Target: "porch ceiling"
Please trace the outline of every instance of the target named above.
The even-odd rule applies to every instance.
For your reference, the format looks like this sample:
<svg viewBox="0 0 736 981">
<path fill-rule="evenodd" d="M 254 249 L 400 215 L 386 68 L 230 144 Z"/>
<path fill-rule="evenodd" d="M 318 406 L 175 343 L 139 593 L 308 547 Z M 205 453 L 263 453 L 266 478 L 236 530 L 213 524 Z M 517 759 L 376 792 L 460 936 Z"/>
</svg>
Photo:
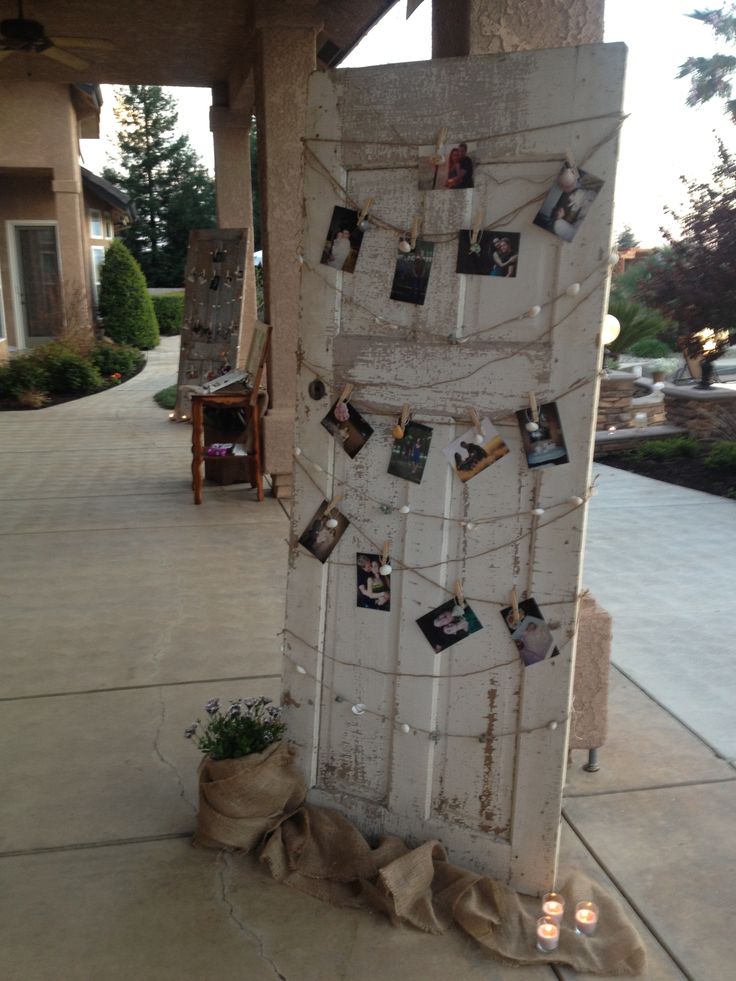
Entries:
<svg viewBox="0 0 736 981">
<path fill-rule="evenodd" d="M 283 24 L 308 22 L 323 26 L 317 38 L 317 50 L 323 52 L 323 62 L 335 64 L 396 0 L 292 0 L 288 2 L 269 0 L 127 0 L 67 0 L 25 0 L 25 17 L 42 23 L 47 35 L 107 39 L 115 45 L 109 50 L 66 47 L 73 54 L 90 63 L 83 70 L 71 68 L 40 53 L 14 53 L 0 60 L 0 81 L 30 78 L 37 81 L 210 86 L 227 81 L 233 69 L 244 75 L 254 28 L 266 21 Z M 0 19 L 18 17 L 16 0 L 0 0 Z"/>
</svg>

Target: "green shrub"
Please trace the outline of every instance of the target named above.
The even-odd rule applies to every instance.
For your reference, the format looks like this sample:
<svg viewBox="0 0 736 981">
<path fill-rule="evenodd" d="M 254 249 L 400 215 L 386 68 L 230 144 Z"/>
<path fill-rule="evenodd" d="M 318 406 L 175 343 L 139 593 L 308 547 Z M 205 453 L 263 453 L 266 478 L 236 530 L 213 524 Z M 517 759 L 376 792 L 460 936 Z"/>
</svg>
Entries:
<svg viewBox="0 0 736 981">
<path fill-rule="evenodd" d="M 177 384 L 165 388 L 154 394 L 153 398 L 160 407 L 166 409 L 171 410 L 175 408 L 177 395 Z"/>
<path fill-rule="evenodd" d="M 720 470 L 729 470 L 736 471 L 736 441 L 721 441 L 713 444 L 705 456 L 703 461 L 707 467 Z"/>
<path fill-rule="evenodd" d="M 184 315 L 184 293 L 171 293 L 151 296 L 161 335 L 171 336 L 180 334 Z"/>
<path fill-rule="evenodd" d="M 145 278 L 137 262 L 122 242 L 115 239 L 107 249 L 100 275 L 99 309 L 107 336 L 117 342 L 130 344 L 140 349 L 151 349 L 160 343 L 159 331 L 153 304 L 147 290 Z"/>
<path fill-rule="evenodd" d="M 682 436 L 661 440 L 646 440 L 636 447 L 628 451 L 626 455 L 633 460 L 668 461 L 684 457 L 694 457 L 698 455 L 699 445 L 698 441 L 692 437 Z"/>
<path fill-rule="evenodd" d="M 49 380 L 44 367 L 32 353 L 13 357 L 0 366 L 0 398 L 16 398 L 24 392 L 31 391 L 47 392 L 49 388 Z"/>
<path fill-rule="evenodd" d="M 139 370 L 145 359 L 144 355 L 136 348 L 126 345 L 98 344 L 91 353 L 90 360 L 103 377 L 107 378 L 115 373 L 119 373 L 124 377 L 129 377 Z"/>
<path fill-rule="evenodd" d="M 667 344 L 656 338 L 644 338 L 632 344 L 627 353 L 639 358 L 665 358 L 674 354 Z"/>
<path fill-rule="evenodd" d="M 58 343 L 51 343 L 37 349 L 32 356 L 43 366 L 47 379 L 46 391 L 56 395 L 87 395 L 99 390 L 104 386 L 103 378 L 94 364 Z"/>
<path fill-rule="evenodd" d="M 620 335 L 607 347 L 614 353 L 618 354 L 630 352 L 633 346 L 641 340 L 655 338 L 666 332 L 670 324 L 668 320 L 660 314 L 634 301 L 612 297 L 609 303 L 608 312 L 619 320 L 621 327 Z"/>
</svg>

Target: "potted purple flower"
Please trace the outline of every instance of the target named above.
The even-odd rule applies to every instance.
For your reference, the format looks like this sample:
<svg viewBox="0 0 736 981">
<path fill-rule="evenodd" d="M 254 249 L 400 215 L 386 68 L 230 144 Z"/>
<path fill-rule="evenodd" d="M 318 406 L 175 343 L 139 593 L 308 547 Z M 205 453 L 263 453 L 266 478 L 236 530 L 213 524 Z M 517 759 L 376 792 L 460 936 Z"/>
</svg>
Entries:
<svg viewBox="0 0 736 981">
<path fill-rule="evenodd" d="M 199 720 L 185 730 L 185 736 L 193 741 L 204 754 L 199 770 L 199 804 L 194 844 L 206 847 L 227 847 L 250 851 L 276 825 L 283 815 L 297 809 L 306 794 L 304 780 L 294 764 L 294 751 L 282 738 L 287 726 L 281 721 L 281 709 L 272 704 L 271 699 L 260 697 L 231 701 L 225 709 L 215 697 L 205 704 L 206 721 Z"/>
</svg>

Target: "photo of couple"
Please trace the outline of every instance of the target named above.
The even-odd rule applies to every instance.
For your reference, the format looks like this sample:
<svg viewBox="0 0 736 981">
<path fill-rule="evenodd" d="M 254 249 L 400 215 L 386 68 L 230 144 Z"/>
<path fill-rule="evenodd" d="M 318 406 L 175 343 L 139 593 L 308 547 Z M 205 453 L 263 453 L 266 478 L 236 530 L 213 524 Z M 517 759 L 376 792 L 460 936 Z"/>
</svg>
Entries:
<svg viewBox="0 0 736 981">
<path fill-rule="evenodd" d="M 489 419 L 485 418 L 481 420 L 482 444 L 477 439 L 478 434 L 475 429 L 467 430 L 442 451 L 446 459 L 461 481 L 466 482 L 510 452 L 508 447 Z"/>
<path fill-rule="evenodd" d="M 357 553 L 356 561 L 357 573 L 357 606 L 361 608 L 390 611 L 390 575 L 381 576 L 380 569 L 382 564 L 380 555 L 369 553 Z"/>
<path fill-rule="evenodd" d="M 517 276 L 520 233 L 484 230 L 479 232 L 475 243 L 471 243 L 471 230 L 462 229 L 459 233 L 456 273 L 511 278 Z"/>
<path fill-rule="evenodd" d="M 534 220 L 534 224 L 548 231 L 567 242 L 573 241 L 591 205 L 604 185 L 602 180 L 582 170 L 574 169 L 565 164 L 561 169 L 555 184 L 549 192 Z"/>
<path fill-rule="evenodd" d="M 501 612 L 524 666 L 528 666 L 558 655 L 559 651 L 556 647 L 550 631 L 535 600 L 531 598 L 518 603 L 521 619 L 518 624 L 514 624 L 513 607 L 503 608 Z"/>
<path fill-rule="evenodd" d="M 461 614 L 456 600 L 452 599 L 429 613 L 417 619 L 417 624 L 436 653 L 440 653 L 446 649 L 482 629 L 482 625 L 472 609 L 465 603 Z"/>
<path fill-rule="evenodd" d="M 354 210 L 336 206 L 332 216 L 320 262 L 342 272 L 353 273 L 362 242 L 363 233 L 358 226 L 358 212 Z"/>
<path fill-rule="evenodd" d="M 474 167 L 473 162 L 468 153 L 467 144 L 463 142 L 451 148 L 445 158 L 439 163 L 440 157 L 433 155 L 419 158 L 419 166 L 418 189 L 423 190 L 440 190 L 474 188 Z"/>
</svg>

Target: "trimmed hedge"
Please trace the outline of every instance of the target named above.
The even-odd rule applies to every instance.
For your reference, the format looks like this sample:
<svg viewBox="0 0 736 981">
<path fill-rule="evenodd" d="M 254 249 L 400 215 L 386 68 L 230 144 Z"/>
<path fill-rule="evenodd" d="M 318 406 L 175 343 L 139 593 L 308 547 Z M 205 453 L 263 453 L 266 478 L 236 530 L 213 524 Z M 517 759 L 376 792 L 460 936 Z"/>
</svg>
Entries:
<svg viewBox="0 0 736 981">
<path fill-rule="evenodd" d="M 145 360 L 145 356 L 135 348 L 125 345 L 99 344 L 91 351 L 90 360 L 104 378 L 119 373 L 125 377 L 136 373 L 142 366 Z"/>
<path fill-rule="evenodd" d="M 153 348 L 161 342 L 155 312 L 142 270 L 132 255 L 120 240 L 114 240 L 107 249 L 100 275 L 99 309 L 106 334 L 114 341 L 143 349 Z"/>
<path fill-rule="evenodd" d="M 23 393 L 29 391 L 48 392 L 48 380 L 45 368 L 32 356 L 22 356 L 14 356 L 0 365 L 0 398 L 16 398 Z"/>
<path fill-rule="evenodd" d="M 669 357 L 674 353 L 666 343 L 654 337 L 644 338 L 632 344 L 627 353 L 640 358 L 653 358 L 657 359 Z"/>
<path fill-rule="evenodd" d="M 184 315 L 184 293 L 171 293 L 151 296 L 161 335 L 171 336 L 180 334 Z"/>
</svg>

